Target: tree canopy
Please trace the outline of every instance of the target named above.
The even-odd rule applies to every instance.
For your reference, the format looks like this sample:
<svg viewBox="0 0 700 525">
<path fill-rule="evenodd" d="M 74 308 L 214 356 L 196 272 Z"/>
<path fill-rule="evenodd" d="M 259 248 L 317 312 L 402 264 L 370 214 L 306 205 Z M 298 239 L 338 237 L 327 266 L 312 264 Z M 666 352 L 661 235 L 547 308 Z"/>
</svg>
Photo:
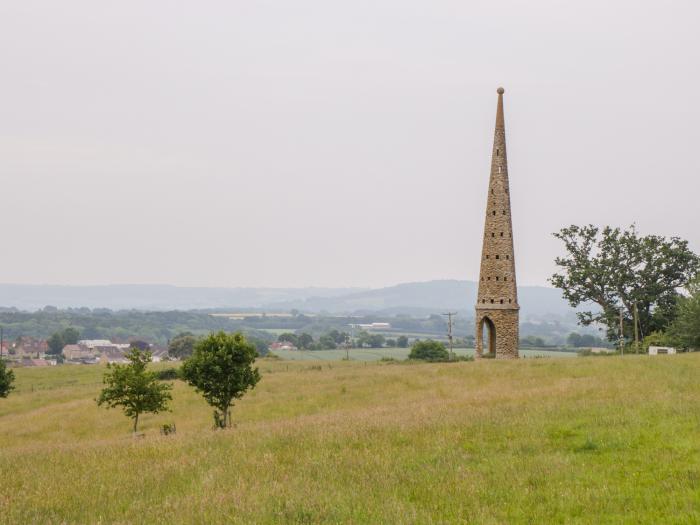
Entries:
<svg viewBox="0 0 700 525">
<path fill-rule="evenodd" d="M 208 404 L 214 408 L 214 419 L 217 427 L 225 428 L 231 425 L 230 410 L 234 399 L 240 399 L 248 389 L 254 388 L 260 379 L 259 369 L 252 367 L 257 354 L 255 346 L 247 341 L 241 333 L 229 334 L 222 331 L 210 335 L 197 343 L 192 356 L 185 361 L 182 368 L 182 375 L 185 380 L 203 395 Z"/>
<path fill-rule="evenodd" d="M 105 405 L 109 408 L 121 407 L 125 415 L 133 420 L 133 432 L 137 431 L 139 416 L 143 413 L 158 413 L 168 409 L 168 403 L 172 398 L 171 393 L 172 385 L 160 382 L 154 372 L 147 370 L 147 366 L 151 359 L 150 352 L 132 348 L 126 356 L 130 363 L 124 365 L 118 364 L 108 364 L 102 381 L 105 385 L 97 401 L 98 406 Z"/>
<path fill-rule="evenodd" d="M 636 307 L 638 314 L 638 320 L 641 337 L 654 331 L 665 329 L 675 318 L 680 289 L 688 284 L 700 267 L 699 259 L 688 247 L 688 242 L 677 237 L 666 238 L 654 235 L 640 236 L 633 225 L 625 230 L 608 226 L 601 228 L 591 225 L 581 227 L 573 225 L 557 232 L 553 235 L 564 243 L 566 255 L 554 261 L 561 271 L 552 275 L 550 282 L 563 291 L 563 295 L 573 307 L 594 303 L 601 309 L 597 311 L 588 310 L 577 313 L 580 323 L 584 325 L 600 322 L 607 326 L 609 340 L 617 337 L 620 309 L 624 312 L 624 325 L 629 336 Z"/>
<path fill-rule="evenodd" d="M 382 348 L 385 342 L 385 337 L 380 334 L 371 334 L 366 331 L 360 331 L 357 337 L 357 343 L 360 348 L 365 347 L 376 348 Z"/>
<path fill-rule="evenodd" d="M 690 295 L 679 300 L 678 313 L 677 317 L 668 330 L 668 335 L 671 342 L 676 345 L 684 349 L 700 349 L 700 278 L 699 278 L 689 285 L 688 290 Z"/>
<path fill-rule="evenodd" d="M 48 354 L 60 355 L 64 347 L 69 344 L 75 344 L 79 341 L 80 334 L 78 330 L 72 327 L 68 327 L 63 330 L 54 333 L 46 340 L 49 348 Z"/>
<path fill-rule="evenodd" d="M 0 398 L 6 398 L 9 394 L 14 388 L 13 384 L 14 380 L 14 372 L 7 368 L 5 361 L 0 357 Z"/>
<path fill-rule="evenodd" d="M 168 351 L 169 356 L 180 359 L 187 358 L 193 353 L 194 347 L 198 339 L 195 335 L 190 332 L 184 332 L 179 334 L 169 342 Z"/>
</svg>

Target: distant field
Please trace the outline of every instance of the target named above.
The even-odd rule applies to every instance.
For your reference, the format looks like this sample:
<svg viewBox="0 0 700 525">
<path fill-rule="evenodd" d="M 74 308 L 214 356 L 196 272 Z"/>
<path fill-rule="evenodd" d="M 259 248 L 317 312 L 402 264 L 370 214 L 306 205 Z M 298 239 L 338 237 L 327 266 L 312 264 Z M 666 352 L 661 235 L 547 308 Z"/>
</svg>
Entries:
<svg viewBox="0 0 700 525">
<path fill-rule="evenodd" d="M 18 390 L 0 404 L 0 524 L 182 523 L 324 523 L 388 524 L 459 523 L 489 524 L 612 523 L 700 523 L 700 354 L 661 357 L 627 356 L 420 364 L 372 362 L 319 362 L 260 360 L 262 379 L 257 389 L 234 408 L 235 429 L 212 431 L 210 408 L 188 386 L 176 381 L 172 413 L 143 417 L 145 439 L 132 439 L 128 420 L 119 411 L 98 408 L 95 404 L 103 368 L 98 365 L 16 369 Z M 161 437 L 157 428 L 165 422 L 176 422 L 177 435 Z"/>
<path fill-rule="evenodd" d="M 349 354 L 350 360 L 361 361 L 376 361 L 385 358 L 391 358 L 399 360 L 403 360 L 407 359 L 410 351 L 408 348 L 378 348 L 376 349 L 350 349 Z M 347 351 L 338 349 L 334 350 L 306 351 L 276 350 L 273 353 L 283 359 L 288 360 L 315 360 L 332 361 L 345 359 Z M 538 357 L 576 357 L 577 353 L 546 350 L 530 349 L 526 350 L 520 350 L 521 357 L 529 358 Z M 473 356 L 475 352 L 474 349 L 455 349 L 455 354 L 462 356 L 464 355 Z"/>
</svg>

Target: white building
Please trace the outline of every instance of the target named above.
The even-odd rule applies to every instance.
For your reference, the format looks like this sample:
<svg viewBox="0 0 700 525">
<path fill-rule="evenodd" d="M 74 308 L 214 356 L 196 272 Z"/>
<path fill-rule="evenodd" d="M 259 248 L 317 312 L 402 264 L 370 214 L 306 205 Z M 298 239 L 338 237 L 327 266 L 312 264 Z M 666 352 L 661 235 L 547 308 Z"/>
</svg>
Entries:
<svg viewBox="0 0 700 525">
<path fill-rule="evenodd" d="M 99 346 L 113 346 L 112 342 L 108 340 L 80 340 L 77 345 L 83 346 L 91 350 Z"/>
<path fill-rule="evenodd" d="M 677 350 L 672 347 L 664 347 L 650 346 L 648 350 L 648 355 L 659 355 L 676 354 Z"/>
</svg>

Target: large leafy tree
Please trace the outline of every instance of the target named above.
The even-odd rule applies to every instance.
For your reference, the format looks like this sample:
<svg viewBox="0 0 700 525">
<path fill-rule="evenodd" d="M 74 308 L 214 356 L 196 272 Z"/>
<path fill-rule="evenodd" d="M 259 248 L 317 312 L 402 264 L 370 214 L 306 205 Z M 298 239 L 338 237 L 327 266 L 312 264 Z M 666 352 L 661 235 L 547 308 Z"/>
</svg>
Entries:
<svg viewBox="0 0 700 525">
<path fill-rule="evenodd" d="M 171 384 L 163 383 L 158 380 L 157 374 L 147 369 L 147 365 L 151 362 L 151 353 L 147 351 L 142 351 L 137 348 L 132 348 L 127 355 L 128 364 L 109 364 L 102 380 L 105 385 L 97 401 L 98 406 L 105 405 L 109 408 L 121 407 L 125 415 L 133 420 L 133 432 L 137 431 L 139 416 L 143 413 L 156 413 L 168 410 L 168 404 L 172 397 L 170 392 L 172 388 Z"/>
<path fill-rule="evenodd" d="M 72 327 L 68 327 L 62 331 L 62 337 L 64 345 L 73 344 L 77 344 L 79 340 L 80 336 L 80 332 L 76 328 Z"/>
<path fill-rule="evenodd" d="M 553 235 L 564 243 L 566 256 L 556 258 L 555 263 L 561 270 L 550 278 L 551 283 L 562 290 L 564 297 L 574 307 L 594 302 L 600 309 L 578 312 L 579 321 L 585 326 L 599 321 L 607 326 L 609 339 L 615 338 L 619 324 L 619 315 L 622 308 L 626 333 L 631 334 L 632 321 L 636 307 L 641 337 L 654 331 L 665 329 L 675 318 L 680 289 L 687 285 L 697 272 L 700 265 L 699 259 L 688 247 L 688 242 L 675 236 L 669 239 L 657 235 L 640 236 L 633 225 L 625 230 L 619 228 L 571 225 Z"/>
<path fill-rule="evenodd" d="M 182 377 L 199 392 L 203 395 L 208 404 L 214 408 L 214 419 L 217 427 L 225 428 L 231 425 L 230 409 L 235 399 L 240 399 L 248 389 L 253 389 L 260 379 L 259 370 L 252 366 L 257 355 L 256 348 L 240 333 L 230 334 L 219 332 L 210 335 L 197 343 L 191 357 L 184 362 L 182 369 Z"/>
<path fill-rule="evenodd" d="M 183 332 L 176 336 L 169 342 L 168 349 L 168 354 L 172 357 L 180 359 L 189 357 L 193 353 L 194 347 L 198 339 L 195 335 L 189 332 Z"/>
<path fill-rule="evenodd" d="M 304 332 L 304 333 L 299 334 L 298 339 L 297 347 L 300 349 L 310 349 L 314 343 L 313 337 L 309 334 Z"/>
<path fill-rule="evenodd" d="M 287 332 L 286 332 L 279 335 L 278 340 L 280 342 L 288 342 L 297 347 L 299 346 L 299 339 L 297 335 L 293 333 Z"/>
<path fill-rule="evenodd" d="M 14 382 L 14 372 L 6 367 L 5 361 L 0 358 L 0 398 L 4 398 L 8 396 L 10 392 L 15 387 L 11 384 Z"/>
<path fill-rule="evenodd" d="M 72 327 L 67 327 L 66 329 L 54 333 L 48 338 L 47 342 L 49 349 L 49 354 L 60 355 L 65 345 L 71 344 L 75 344 L 79 341 L 80 334 L 78 330 Z"/>
<path fill-rule="evenodd" d="M 699 278 L 689 285 L 688 290 L 690 294 L 679 301 L 678 314 L 676 319 L 668 331 L 669 338 L 672 343 L 686 349 L 700 349 L 700 278 Z"/>
<path fill-rule="evenodd" d="M 62 350 L 65 345 L 62 334 L 61 332 L 57 332 L 48 337 L 47 343 L 49 348 L 47 353 L 54 355 L 60 355 L 62 352 Z"/>
</svg>

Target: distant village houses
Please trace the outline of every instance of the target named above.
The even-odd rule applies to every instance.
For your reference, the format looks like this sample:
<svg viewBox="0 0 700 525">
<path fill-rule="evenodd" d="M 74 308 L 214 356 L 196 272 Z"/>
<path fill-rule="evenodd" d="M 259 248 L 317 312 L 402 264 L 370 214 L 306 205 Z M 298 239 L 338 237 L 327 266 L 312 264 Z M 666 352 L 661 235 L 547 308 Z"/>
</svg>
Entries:
<svg viewBox="0 0 700 525">
<path fill-rule="evenodd" d="M 270 351 L 281 350 L 297 350 L 297 348 L 293 343 L 286 341 L 283 341 L 279 342 L 274 342 L 269 345 L 269 349 Z"/>
<path fill-rule="evenodd" d="M 58 364 L 62 359 L 65 364 L 93 364 L 124 363 L 128 362 L 126 355 L 132 343 L 114 342 L 105 339 L 93 340 L 81 340 L 74 344 L 68 344 L 63 347 L 60 357 L 49 353 L 49 347 L 46 341 L 28 337 L 21 337 L 13 342 L 3 341 L 1 346 L 3 358 L 8 360 L 10 366 L 34 367 L 39 366 L 52 366 Z M 167 348 L 140 342 L 143 347 L 151 351 L 153 363 L 169 359 Z"/>
</svg>

